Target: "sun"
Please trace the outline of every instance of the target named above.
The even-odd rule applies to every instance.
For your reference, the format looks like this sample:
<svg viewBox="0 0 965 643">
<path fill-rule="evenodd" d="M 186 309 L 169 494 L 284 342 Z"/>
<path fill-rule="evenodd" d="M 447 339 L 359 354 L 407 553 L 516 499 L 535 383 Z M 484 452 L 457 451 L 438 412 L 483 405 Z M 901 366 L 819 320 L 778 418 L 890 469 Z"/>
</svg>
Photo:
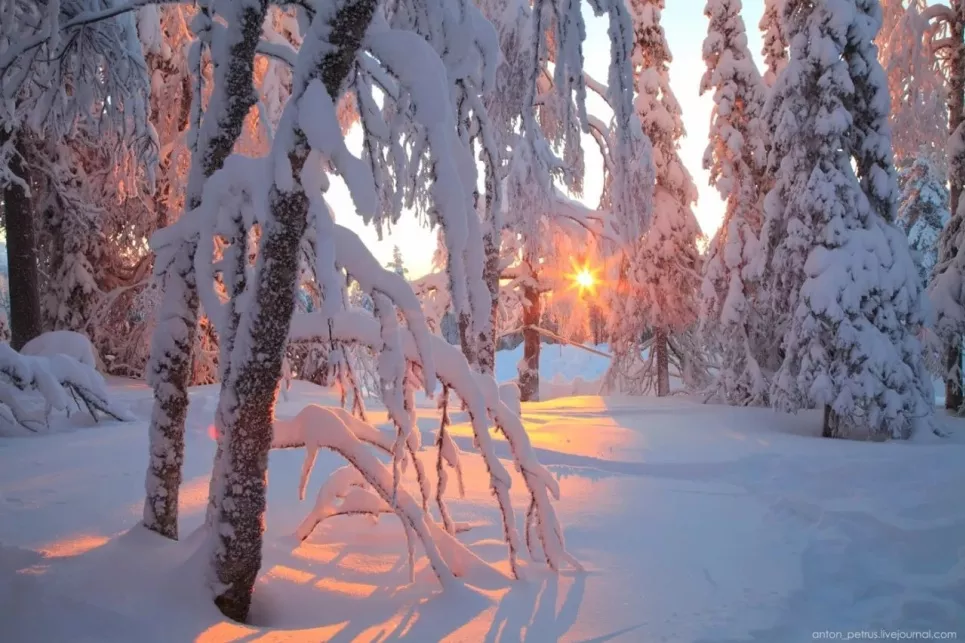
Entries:
<svg viewBox="0 0 965 643">
<path fill-rule="evenodd" d="M 596 280 L 593 274 L 586 268 L 582 268 L 577 274 L 576 272 L 574 279 L 579 288 L 583 289 L 583 290 L 592 288 L 596 285 Z"/>
<path fill-rule="evenodd" d="M 598 270 L 591 269 L 589 263 L 578 265 L 572 263 L 573 272 L 567 275 L 571 283 L 570 288 L 578 289 L 580 296 L 587 292 L 592 296 L 595 296 L 597 286 L 599 285 Z"/>
</svg>

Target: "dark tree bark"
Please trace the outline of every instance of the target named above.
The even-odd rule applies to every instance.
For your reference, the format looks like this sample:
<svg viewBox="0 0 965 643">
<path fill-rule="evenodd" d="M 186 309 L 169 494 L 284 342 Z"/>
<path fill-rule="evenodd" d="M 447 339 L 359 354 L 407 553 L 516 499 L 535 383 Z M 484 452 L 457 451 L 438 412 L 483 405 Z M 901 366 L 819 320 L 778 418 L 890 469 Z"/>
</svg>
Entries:
<svg viewBox="0 0 965 643">
<path fill-rule="evenodd" d="M 484 236 L 484 246 L 486 261 L 484 268 L 484 278 L 491 297 L 491 304 L 490 311 L 491 323 L 488 335 L 481 335 L 478 351 L 478 362 L 481 374 L 494 375 L 497 335 L 499 280 L 499 245 L 491 232 Z"/>
<path fill-rule="evenodd" d="M 539 325 L 542 312 L 540 294 L 538 288 L 527 284 L 523 289 L 524 306 L 523 313 L 523 340 L 524 346 L 523 365 L 519 372 L 520 401 L 539 401 L 539 365 L 541 345 L 540 335 L 537 329 Z"/>
<path fill-rule="evenodd" d="M 219 513 L 218 543 L 212 561 L 215 574 L 225 589 L 214 600 L 226 617 L 242 622 L 247 618 L 254 584 L 261 564 L 262 534 L 266 504 L 267 466 L 271 442 L 275 400 L 294 306 L 294 298 L 297 281 L 299 245 L 306 228 L 309 202 L 299 177 L 310 150 L 304 134 L 296 127 L 292 135 L 293 144 L 288 153 L 294 180 L 290 190 L 282 191 L 273 185 L 270 195 L 271 220 L 264 225 L 260 239 L 252 304 L 242 315 L 237 336 L 250 348 L 232 368 L 228 391 L 230 403 L 225 405 L 223 447 L 226 460 Z M 376 8 L 376 0 L 349 0 L 337 9 L 331 21 L 329 42 L 333 48 L 318 61 L 317 73 L 333 101 L 337 101 Z M 306 88 L 302 86 L 297 88 L 290 100 L 298 100 Z"/>
<path fill-rule="evenodd" d="M 666 329 L 655 329 L 653 344 L 653 349 L 655 353 L 655 361 L 657 372 L 657 396 L 662 397 L 670 395 L 669 370 L 669 357 L 668 334 Z"/>
<path fill-rule="evenodd" d="M 837 437 L 837 419 L 836 415 L 832 410 L 830 406 L 825 406 L 824 408 L 822 430 L 822 437 L 829 438 Z"/>
<path fill-rule="evenodd" d="M 172 539 L 178 538 L 178 499 L 183 467 L 185 421 L 189 403 L 187 390 L 191 380 L 193 348 L 197 332 L 199 304 L 194 263 L 198 240 L 190 239 L 182 243 L 172 264 L 164 275 L 164 292 L 161 311 L 153 341 L 148 376 L 154 388 L 155 401 L 149 433 L 150 455 L 143 520 L 145 527 Z M 200 204 L 205 179 L 221 168 L 241 133 L 245 118 L 257 99 L 252 80 L 254 56 L 267 8 L 267 0 L 256 4 L 248 4 L 237 14 L 241 24 L 240 39 L 230 45 L 228 60 L 214 60 L 215 66 L 227 64 L 224 87 L 214 89 L 225 93 L 225 100 L 217 101 L 218 111 L 207 113 L 199 131 L 198 144 L 192 155 L 192 173 L 197 177 L 188 183 L 187 210 Z"/>
<path fill-rule="evenodd" d="M 10 321 L 11 333 L 11 346 L 17 350 L 42 332 L 39 271 L 33 209 L 30 197 L 21 185 L 12 182 L 4 190 L 4 220 L 8 257 L 8 269 L 11 315 Z M 14 142 L 16 153 L 10 163 L 11 172 L 29 185 L 31 180 L 26 162 L 26 147 L 15 132 L 18 137 Z M 0 137 L 8 139 L 9 135 L 0 132 Z M 0 140 L 0 145 L 4 144 L 6 140 Z"/>
</svg>

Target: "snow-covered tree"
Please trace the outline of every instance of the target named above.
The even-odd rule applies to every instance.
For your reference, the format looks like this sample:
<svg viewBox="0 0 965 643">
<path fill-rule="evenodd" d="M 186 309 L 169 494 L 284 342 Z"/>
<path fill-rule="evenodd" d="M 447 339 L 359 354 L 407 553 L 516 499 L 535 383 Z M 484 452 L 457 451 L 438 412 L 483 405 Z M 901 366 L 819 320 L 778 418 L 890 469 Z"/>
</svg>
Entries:
<svg viewBox="0 0 965 643">
<path fill-rule="evenodd" d="M 152 183 L 157 144 L 147 120 L 146 100 L 148 79 L 131 12 L 115 10 L 96 0 L 75 0 L 47 3 L 25 0 L 5 0 L 0 6 L 0 77 L 3 89 L 0 104 L 0 186 L 4 191 L 4 207 L 11 268 L 12 324 L 16 346 L 41 330 L 37 244 L 32 231 L 38 224 L 32 188 L 41 180 L 31 162 L 39 158 L 29 147 L 51 150 L 80 131 L 95 133 L 104 149 L 120 149 L 126 158 L 114 158 L 118 165 L 138 166 L 146 172 L 147 183 Z"/>
<path fill-rule="evenodd" d="M 177 538 L 177 510 L 184 449 L 184 426 L 188 402 L 187 389 L 191 379 L 192 354 L 198 325 L 198 300 L 194 261 L 198 240 L 194 235 L 185 235 L 155 263 L 155 273 L 163 278 L 163 293 L 148 368 L 148 379 L 155 391 L 155 405 L 150 429 L 151 455 L 146 484 L 147 495 L 144 511 L 144 526 L 172 538 Z M 192 156 L 185 207 L 193 210 L 201 204 L 205 183 L 222 165 L 240 136 L 245 119 L 257 99 L 252 82 L 255 51 L 267 11 L 267 1 L 239 5 L 234 9 L 221 5 L 222 16 L 230 22 L 232 38 L 222 37 L 215 42 L 212 36 L 215 26 L 208 4 L 201 4 L 193 26 L 198 37 L 191 49 L 189 61 L 193 71 L 193 82 L 189 144 Z M 202 51 L 205 46 L 213 49 L 211 56 L 215 61 L 214 86 L 202 119 Z M 219 339 L 225 352 L 231 349 L 230 339 L 223 336 Z"/>
<path fill-rule="evenodd" d="M 895 159 L 898 167 L 904 167 L 923 152 L 930 155 L 943 154 L 947 135 L 947 99 L 945 82 L 938 59 L 931 50 L 925 17 L 928 4 L 923 0 L 882 0 L 882 27 L 876 39 L 881 63 L 887 76 L 890 99 L 890 119 Z M 936 168 L 944 173 L 944 162 Z"/>
<path fill-rule="evenodd" d="M 710 179 L 726 202 L 726 211 L 720 229 L 711 242 L 703 266 L 703 282 L 701 290 L 701 324 L 708 346 L 715 352 L 719 364 L 714 385 L 715 393 L 728 403 L 740 405 L 766 403 L 767 380 L 758 363 L 754 343 L 756 318 L 753 301 L 756 280 L 751 273 L 759 247 L 758 238 L 762 224 L 763 165 L 765 161 L 762 115 L 765 88 L 747 46 L 746 29 L 740 15 L 742 0 L 709 0 L 704 11 L 709 19 L 708 35 L 704 42 L 703 53 L 707 68 L 701 82 L 701 92 L 713 90 L 715 105 L 711 118 L 710 141 L 704 156 L 704 167 L 710 171 Z"/>
<path fill-rule="evenodd" d="M 850 0 L 843 10 L 832 3 L 786 0 L 781 17 L 792 48 L 789 63 L 776 82 L 767 118 L 775 134 L 769 163 L 776 175 L 776 185 L 766 198 L 763 240 L 770 259 L 764 281 L 771 306 L 784 305 L 784 358 L 771 390 L 775 406 L 788 411 L 817 407 L 824 409 L 823 435 L 836 436 L 859 430 L 875 436 L 907 437 L 930 418 L 931 402 L 916 333 L 921 325 L 921 298 L 914 266 L 902 233 L 892 224 L 897 190 L 892 169 L 885 80 L 873 41 L 881 19 L 876 0 Z"/>
<path fill-rule="evenodd" d="M 899 182 L 901 189 L 901 195 L 899 199 L 898 223 L 905 232 L 916 263 L 923 288 L 927 288 L 932 273 L 938 261 L 939 238 L 943 229 L 950 219 L 948 208 L 948 189 L 944 179 L 944 173 L 937 168 L 945 164 L 937 162 L 923 149 L 919 156 L 899 171 Z"/>
<path fill-rule="evenodd" d="M 700 285 L 700 258 L 697 246 L 701 231 L 691 209 L 698 195 L 692 178 L 679 157 L 679 142 L 685 133 L 681 117 L 681 108 L 669 85 L 669 65 L 672 58 L 660 20 L 664 0 L 632 0 L 630 5 L 634 23 L 635 43 L 633 51 L 636 97 L 635 104 L 644 132 L 652 144 L 656 183 L 653 199 L 653 218 L 650 228 L 636 245 L 628 274 L 630 289 L 629 296 L 636 311 L 631 317 L 636 320 L 639 332 L 650 326 L 655 334 L 649 360 L 653 367 L 656 394 L 669 395 L 669 357 L 671 335 L 691 327 L 697 319 L 697 297 Z"/>
<path fill-rule="evenodd" d="M 401 251 L 398 245 L 393 245 L 393 257 L 386 267 L 404 278 L 408 278 L 408 270 L 405 266 Z"/>
<path fill-rule="evenodd" d="M 940 236 L 938 260 L 929 289 L 929 297 L 935 312 L 935 331 L 942 345 L 946 408 L 959 410 L 965 402 L 962 379 L 962 342 L 965 335 L 965 255 L 962 251 L 963 222 L 965 214 L 961 207 L 961 197 L 965 184 L 965 77 L 965 3 L 961 0 L 950 0 L 949 5 L 936 4 L 929 7 L 923 17 L 932 22 L 929 32 L 931 49 L 944 57 L 945 74 L 947 79 L 948 131 L 947 151 L 950 219 Z"/>
<path fill-rule="evenodd" d="M 787 62 L 788 56 L 788 45 L 780 14 L 780 3 L 784 0 L 764 0 L 764 12 L 758 28 L 763 32 L 763 44 L 762 53 L 766 69 L 763 77 L 763 81 L 767 87 L 771 87 Z"/>
</svg>

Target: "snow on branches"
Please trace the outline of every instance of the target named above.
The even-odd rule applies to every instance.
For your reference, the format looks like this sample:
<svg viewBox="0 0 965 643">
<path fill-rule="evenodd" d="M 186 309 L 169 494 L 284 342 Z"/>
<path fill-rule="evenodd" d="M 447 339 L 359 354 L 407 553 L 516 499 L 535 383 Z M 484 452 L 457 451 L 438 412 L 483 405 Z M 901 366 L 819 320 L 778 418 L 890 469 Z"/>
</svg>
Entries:
<svg viewBox="0 0 965 643">
<path fill-rule="evenodd" d="M 669 395 L 669 351 L 671 333 L 684 331 L 696 321 L 700 255 L 696 245 L 701 233 L 692 209 L 698 195 L 692 178 L 679 157 L 679 142 L 684 133 L 680 106 L 670 87 L 669 66 L 672 58 L 660 20 L 663 0 L 634 0 L 630 3 L 635 39 L 633 53 L 634 83 L 636 91 L 635 107 L 645 134 L 651 140 L 656 182 L 653 198 L 653 221 L 642 238 L 634 238 L 623 276 L 626 287 L 617 297 L 623 300 L 612 316 L 616 324 L 610 331 L 622 346 L 621 351 L 639 354 L 639 329 L 646 327 L 655 329 L 654 348 L 648 357 L 656 366 L 656 377 L 652 384 L 659 395 Z"/>
<path fill-rule="evenodd" d="M 701 290 L 701 327 L 710 349 L 715 351 L 719 365 L 714 390 L 723 400 L 736 405 L 761 404 L 766 401 L 767 382 L 757 359 L 757 348 L 754 344 L 756 318 L 753 301 L 754 280 L 752 272 L 762 220 L 763 166 L 766 152 L 761 114 L 765 100 L 763 82 L 747 47 L 746 31 L 740 12 L 741 0 L 708 0 L 705 11 L 710 23 L 702 51 L 708 68 L 701 82 L 701 92 L 714 91 L 714 107 L 711 118 L 710 141 L 704 155 L 704 167 L 710 171 L 710 179 L 726 202 L 726 211 L 720 229 L 711 242 L 703 266 L 703 284 Z"/>
<path fill-rule="evenodd" d="M 787 412 L 816 406 L 825 410 L 824 435 L 835 436 L 857 431 L 880 437 L 904 438 L 929 422 L 932 404 L 916 335 L 921 323 L 921 297 L 915 269 L 903 235 L 890 221 L 895 195 L 888 167 L 890 146 L 883 73 L 872 51 L 877 25 L 875 0 L 849 0 L 846 11 L 833 11 L 825 4 L 786 0 L 781 18 L 791 43 L 791 58 L 775 85 L 767 116 L 775 134 L 770 160 L 777 182 L 765 200 L 765 227 L 762 238 L 770 259 L 764 281 L 770 304 L 780 308 L 775 318 L 788 320 L 781 331 L 785 355 L 772 387 L 773 403 Z M 840 58 L 826 55 L 835 50 Z"/>
<path fill-rule="evenodd" d="M 763 81 L 767 87 L 772 87 L 776 79 L 787 63 L 788 57 L 788 44 L 781 18 L 780 11 L 781 0 L 764 0 L 764 12 L 758 28 L 763 32 L 763 45 L 762 52 L 766 69 L 763 77 Z"/>
<path fill-rule="evenodd" d="M 98 420 L 98 413 L 117 420 L 126 420 L 125 415 L 111 404 L 104 380 L 91 364 L 84 362 L 93 360 L 93 352 L 87 339 L 72 333 L 71 339 L 64 344 L 56 344 L 57 352 L 49 352 L 50 344 L 37 342 L 28 350 L 35 354 L 18 353 L 5 343 L 0 343 L 0 435 L 36 432 L 46 425 L 51 410 L 70 412 L 71 401 L 79 409 L 86 409 L 94 420 Z M 50 340 L 63 342 L 63 335 Z M 82 359 L 75 358 L 72 354 L 80 355 Z"/>
</svg>

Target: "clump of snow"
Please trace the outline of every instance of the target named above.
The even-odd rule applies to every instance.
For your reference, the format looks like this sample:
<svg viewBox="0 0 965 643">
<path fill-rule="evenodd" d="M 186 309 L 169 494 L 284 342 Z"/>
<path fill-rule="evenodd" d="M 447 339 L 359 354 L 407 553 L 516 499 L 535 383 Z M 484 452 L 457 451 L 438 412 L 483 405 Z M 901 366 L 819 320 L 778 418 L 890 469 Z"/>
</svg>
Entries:
<svg viewBox="0 0 965 643">
<path fill-rule="evenodd" d="M 124 413 L 113 407 L 103 377 L 91 366 L 63 353 L 54 352 L 49 355 L 26 355 L 16 352 L 7 344 L 0 344 L 0 434 L 18 435 L 51 427 L 50 418 L 53 411 L 70 413 L 71 406 L 87 411 L 92 419 L 96 421 L 99 413 L 117 420 L 125 419 Z M 39 341 L 33 348 L 39 351 L 47 347 Z M 74 342 L 72 347 L 77 349 L 78 343 Z"/>
<path fill-rule="evenodd" d="M 95 369 L 98 368 L 98 362 L 97 355 L 88 337 L 81 333 L 64 330 L 59 330 L 43 333 L 27 342 L 20 350 L 21 355 L 42 356 L 50 356 L 58 354 L 62 354 L 72 358 L 85 365 Z"/>
</svg>

